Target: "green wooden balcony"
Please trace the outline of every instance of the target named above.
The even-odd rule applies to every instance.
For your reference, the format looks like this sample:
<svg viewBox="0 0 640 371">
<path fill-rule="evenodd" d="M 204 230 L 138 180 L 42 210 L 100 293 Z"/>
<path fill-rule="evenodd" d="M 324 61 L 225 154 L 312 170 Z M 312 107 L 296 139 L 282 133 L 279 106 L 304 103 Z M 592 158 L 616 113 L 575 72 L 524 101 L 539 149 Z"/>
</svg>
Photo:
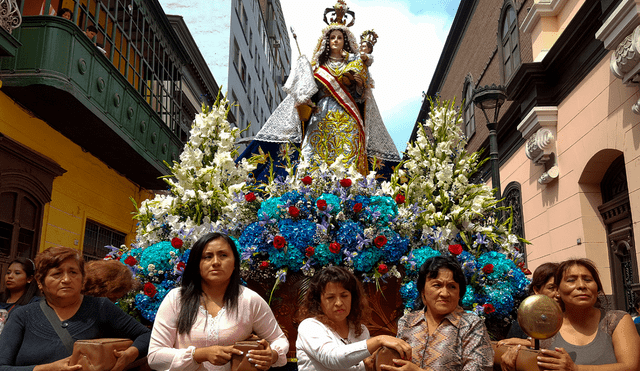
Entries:
<svg viewBox="0 0 640 371">
<path fill-rule="evenodd" d="M 146 100 L 128 81 L 74 23 L 60 17 L 46 16 L 28 16 L 23 18 L 21 26 L 13 31 L 12 36 L 22 44 L 13 57 L 0 57 L 0 78 L 4 92 L 67 137 L 120 173 L 143 187 L 150 189 L 164 189 L 166 184 L 157 177 L 170 173 L 162 161 L 170 162 L 177 160 L 183 144 L 178 137 L 162 120 Z"/>
</svg>

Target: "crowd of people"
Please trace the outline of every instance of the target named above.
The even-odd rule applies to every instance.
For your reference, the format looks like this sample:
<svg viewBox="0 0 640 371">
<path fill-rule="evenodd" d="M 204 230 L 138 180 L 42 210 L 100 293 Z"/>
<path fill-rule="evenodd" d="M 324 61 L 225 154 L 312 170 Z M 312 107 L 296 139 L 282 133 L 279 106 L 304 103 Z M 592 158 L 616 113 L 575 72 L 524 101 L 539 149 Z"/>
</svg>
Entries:
<svg viewBox="0 0 640 371">
<path fill-rule="evenodd" d="M 220 233 L 210 233 L 201 237 L 193 246 L 179 287 L 169 292 L 160 306 L 152 329 L 145 327 L 112 303 L 136 286 L 130 270 L 119 261 L 97 261 L 86 264 L 77 250 L 64 247 L 51 247 L 38 254 L 35 260 L 17 259 L 10 264 L 6 274 L 1 308 L 9 308 L 9 317 L 0 336 L 0 370 L 45 370 L 68 371 L 80 370 L 82 366 L 69 364 L 73 346 L 65 339 L 128 338 L 134 341 L 128 349 L 116 353 L 117 361 L 112 370 L 120 371 L 143 356 L 153 370 L 230 370 L 233 356 L 243 356 L 259 370 L 286 365 L 290 345 L 269 306 L 258 294 L 241 284 L 239 255 L 232 239 Z M 397 336 L 370 336 L 366 326 L 371 311 L 361 283 L 346 267 L 329 266 L 314 274 L 299 311 L 300 321 L 296 343 L 297 367 L 301 370 L 371 370 L 394 371 L 425 370 L 493 370 L 494 352 L 483 319 L 459 306 L 468 284 L 456 258 L 438 256 L 429 259 L 421 266 L 418 278 L 420 308 L 399 318 Z M 621 311 L 604 309 L 601 302 L 603 287 L 594 264 L 585 258 L 540 265 L 532 275 L 531 294 L 543 294 L 557 300 L 563 311 L 564 320 L 558 334 L 544 341 L 537 362 L 540 370 L 637 370 L 640 366 L 640 339 L 630 315 Z M 515 321 L 508 337 L 497 344 L 513 345 L 502 357 L 499 368 L 514 371 L 519 351 L 532 343 Z M 256 335 L 260 347 L 243 354 L 233 344 Z M 396 351 L 391 363 L 376 365 L 376 354 L 386 348 Z"/>
</svg>

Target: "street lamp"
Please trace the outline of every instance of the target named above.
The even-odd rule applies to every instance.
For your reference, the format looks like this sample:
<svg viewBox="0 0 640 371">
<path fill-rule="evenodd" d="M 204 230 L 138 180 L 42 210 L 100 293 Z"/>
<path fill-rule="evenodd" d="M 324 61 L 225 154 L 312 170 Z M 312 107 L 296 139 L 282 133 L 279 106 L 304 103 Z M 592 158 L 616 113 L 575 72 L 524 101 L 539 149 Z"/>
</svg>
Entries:
<svg viewBox="0 0 640 371">
<path fill-rule="evenodd" d="M 501 194 L 498 155 L 497 133 L 496 129 L 500 107 L 505 101 L 507 97 L 505 93 L 504 86 L 492 84 L 491 86 L 487 85 L 473 90 L 473 101 L 475 105 L 483 111 L 487 122 L 487 126 L 489 130 L 490 152 L 490 157 L 492 172 L 492 187 L 495 188 L 495 195 L 496 199 L 501 199 Z M 487 111 L 495 110 L 493 120 L 490 120 Z"/>
</svg>

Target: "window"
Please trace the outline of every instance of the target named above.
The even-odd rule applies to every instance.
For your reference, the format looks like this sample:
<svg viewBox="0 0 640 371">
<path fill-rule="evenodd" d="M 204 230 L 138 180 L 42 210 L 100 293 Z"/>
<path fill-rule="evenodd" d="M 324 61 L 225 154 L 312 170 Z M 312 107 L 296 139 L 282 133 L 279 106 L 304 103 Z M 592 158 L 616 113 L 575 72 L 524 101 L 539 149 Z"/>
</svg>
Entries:
<svg viewBox="0 0 640 371">
<path fill-rule="evenodd" d="M 465 79 L 463 91 L 463 95 L 465 98 L 463 110 L 463 117 L 465 128 L 465 134 L 467 139 L 471 138 L 475 132 L 476 129 L 475 124 L 475 107 L 473 101 L 473 91 L 474 87 L 472 75 L 469 73 Z"/>
<path fill-rule="evenodd" d="M 519 36 L 519 30 L 516 12 L 513 5 L 508 1 L 503 11 L 503 15 L 501 21 L 499 37 L 500 37 L 501 53 L 503 65 L 503 74 L 504 82 L 507 83 L 520 65 Z"/>
<path fill-rule="evenodd" d="M 246 65 L 243 59 L 242 60 L 242 56 L 240 56 L 240 66 L 239 75 L 243 85 L 246 84 L 247 74 Z"/>
<path fill-rule="evenodd" d="M 504 200 L 504 206 L 511 207 L 513 218 L 512 233 L 522 238 L 525 238 L 524 223 L 522 202 L 521 187 L 519 183 L 514 181 L 510 183 L 506 186 L 503 194 Z M 518 247 L 526 260 L 526 245 L 520 242 Z"/>
<path fill-rule="evenodd" d="M 252 100 L 251 93 L 251 84 L 252 80 L 250 75 L 251 74 L 247 73 L 247 98 L 250 104 Z"/>
<path fill-rule="evenodd" d="M 249 52 L 251 55 L 253 36 L 253 31 L 251 30 L 249 30 L 249 40 L 248 44 L 249 48 Z"/>
<path fill-rule="evenodd" d="M 125 234 L 99 224 L 90 220 L 86 220 L 85 233 L 83 247 L 83 257 L 86 261 L 103 259 L 111 250 L 105 246 L 119 247 L 125 243 Z"/>
<path fill-rule="evenodd" d="M 9 263 L 17 257 L 34 258 L 39 249 L 44 205 L 51 201 L 51 195 L 54 178 L 63 174 L 65 170 L 52 160 L 45 157 L 1 134 L 0 135 L 0 282 L 5 273 Z"/>
</svg>

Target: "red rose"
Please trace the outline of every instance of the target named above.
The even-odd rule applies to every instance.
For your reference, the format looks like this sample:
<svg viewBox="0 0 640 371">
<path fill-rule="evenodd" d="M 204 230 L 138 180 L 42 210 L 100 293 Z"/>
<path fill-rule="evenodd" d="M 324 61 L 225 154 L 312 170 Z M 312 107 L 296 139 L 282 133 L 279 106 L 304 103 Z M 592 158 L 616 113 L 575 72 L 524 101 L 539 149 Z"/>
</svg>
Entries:
<svg viewBox="0 0 640 371">
<path fill-rule="evenodd" d="M 155 286 L 151 282 L 147 282 L 144 286 L 144 294 L 152 298 L 157 294 L 157 290 Z"/>
<path fill-rule="evenodd" d="M 285 238 L 282 236 L 278 235 L 274 237 L 273 244 L 276 249 L 280 249 L 284 247 L 286 242 Z"/>
<path fill-rule="evenodd" d="M 173 248 L 179 249 L 183 246 L 183 242 L 180 238 L 174 237 L 173 239 L 172 237 L 171 244 Z"/>
<path fill-rule="evenodd" d="M 362 203 L 357 203 L 353 206 L 353 210 L 355 213 L 359 213 L 361 211 L 363 207 Z"/>
<path fill-rule="evenodd" d="M 303 184 L 307 185 L 311 185 L 312 183 L 312 178 L 310 176 L 306 176 L 301 179 L 303 183 Z"/>
<path fill-rule="evenodd" d="M 305 251 L 305 255 L 308 257 L 311 257 L 315 252 L 315 248 L 312 246 L 308 246 Z"/>
<path fill-rule="evenodd" d="M 268 268 L 269 264 L 269 262 L 267 261 L 262 261 L 259 267 L 262 271 L 263 270 L 265 269 Z"/>
<path fill-rule="evenodd" d="M 244 196 L 246 201 L 248 202 L 252 202 L 256 200 L 256 197 L 254 193 L 252 191 Z"/>
<path fill-rule="evenodd" d="M 382 263 L 378 266 L 377 270 L 380 274 L 384 274 L 388 272 L 388 267 L 383 263 Z"/>
<path fill-rule="evenodd" d="M 300 210 L 296 207 L 294 206 L 290 206 L 288 210 L 288 213 L 293 217 L 298 217 L 300 213 Z"/>
<path fill-rule="evenodd" d="M 185 266 L 186 266 L 184 262 L 179 262 L 176 266 L 177 270 L 181 272 L 183 272 L 185 268 Z"/>
<path fill-rule="evenodd" d="M 347 188 L 345 187 L 349 187 L 353 184 L 352 183 L 351 179 L 347 178 L 343 178 L 345 179 L 340 180 L 340 184 L 341 186 Z"/>
<path fill-rule="evenodd" d="M 318 200 L 317 201 L 317 205 L 318 209 L 323 211 L 327 208 L 327 204 L 326 200 L 322 199 Z"/>
<path fill-rule="evenodd" d="M 332 242 L 329 247 L 329 249 L 332 253 L 336 254 L 340 252 L 341 247 L 339 243 L 335 242 Z"/>
<path fill-rule="evenodd" d="M 482 271 L 486 274 L 491 274 L 493 272 L 494 268 L 493 264 L 486 264 L 482 269 Z"/>
<path fill-rule="evenodd" d="M 489 303 L 483 306 L 483 311 L 488 314 L 495 312 L 495 309 L 493 305 Z"/>
<path fill-rule="evenodd" d="M 137 260 L 132 256 L 128 256 L 125 260 L 124 263 L 130 266 L 133 266 L 137 264 Z"/>
<path fill-rule="evenodd" d="M 448 249 L 450 253 L 454 255 L 458 255 L 462 253 L 463 249 L 461 245 L 459 244 L 455 244 L 453 245 L 449 245 Z"/>
<path fill-rule="evenodd" d="M 374 240 L 374 245 L 379 248 L 381 248 L 387 243 L 387 239 L 386 236 L 382 235 L 378 235 Z"/>
<path fill-rule="evenodd" d="M 399 204 L 403 204 L 405 201 L 405 196 L 401 194 L 397 194 L 395 198 L 396 203 Z"/>
</svg>

